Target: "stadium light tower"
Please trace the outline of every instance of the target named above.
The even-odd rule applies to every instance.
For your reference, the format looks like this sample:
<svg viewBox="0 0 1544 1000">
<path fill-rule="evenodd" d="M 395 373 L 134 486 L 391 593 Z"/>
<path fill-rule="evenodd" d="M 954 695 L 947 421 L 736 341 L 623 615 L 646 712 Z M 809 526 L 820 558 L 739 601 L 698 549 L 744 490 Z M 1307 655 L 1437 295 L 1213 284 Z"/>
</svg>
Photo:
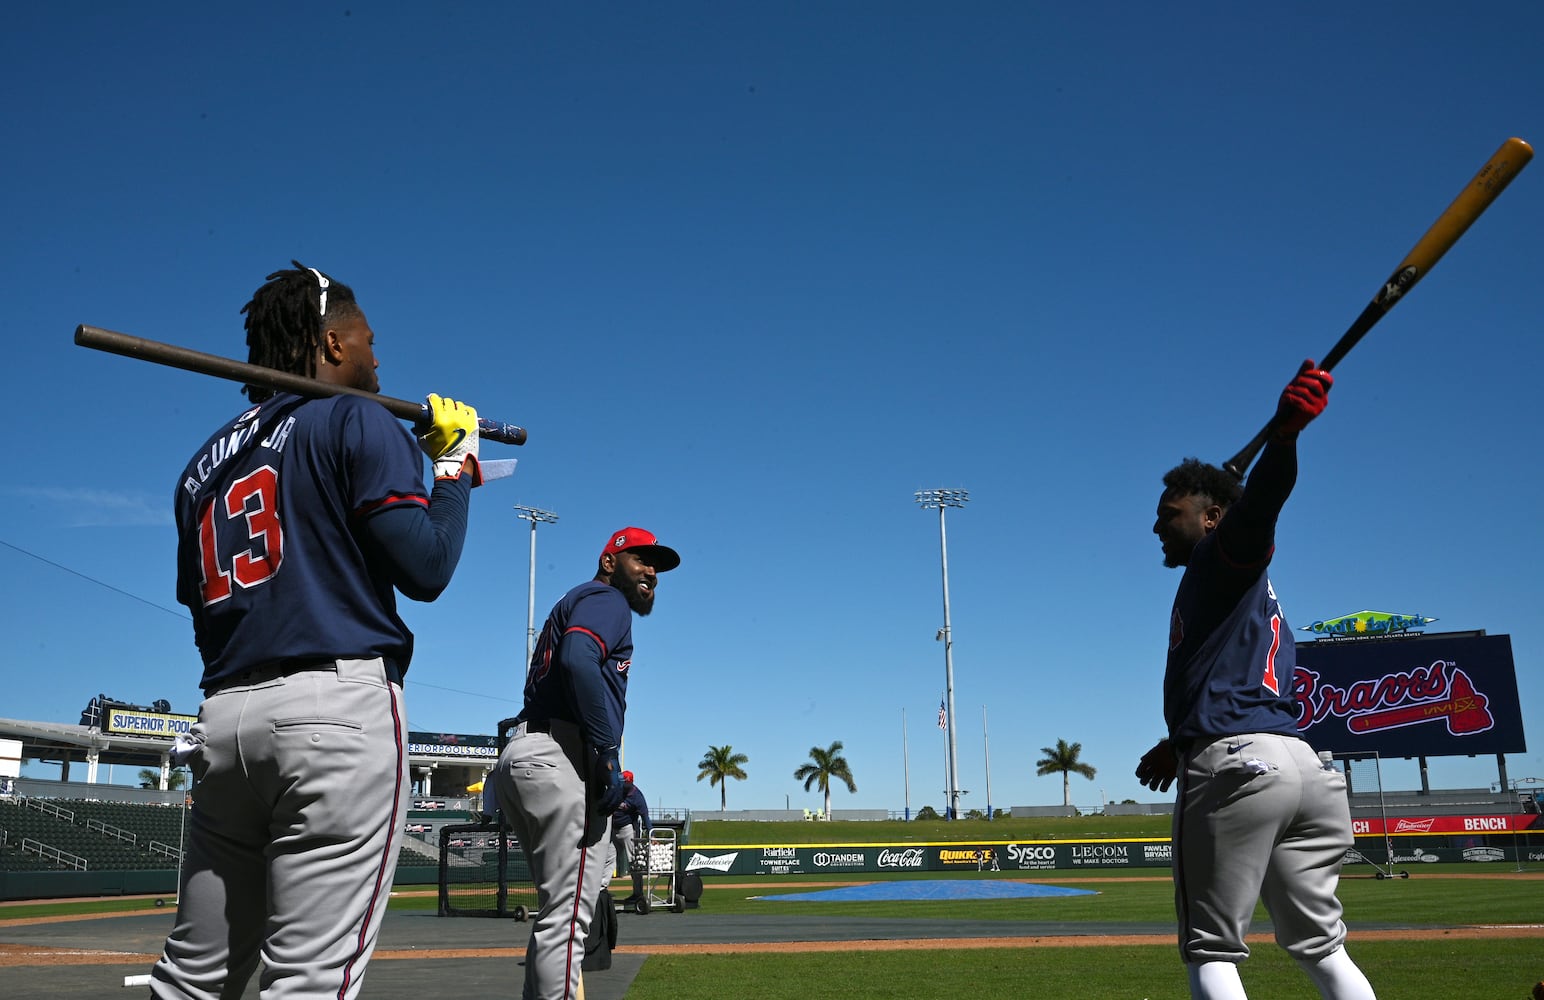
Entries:
<svg viewBox="0 0 1544 1000">
<path fill-rule="evenodd" d="M 947 819 L 959 819 L 959 789 L 952 653 L 945 512 L 948 507 L 963 508 L 969 499 L 968 491 L 953 489 L 918 490 L 914 495 L 916 502 L 924 509 L 937 509 L 939 513 L 944 624 L 937 637 L 944 643 L 946 677 L 947 781 Z"/>
<path fill-rule="evenodd" d="M 533 655 L 536 635 L 535 623 L 536 530 L 538 523 L 554 523 L 559 519 L 557 514 L 546 510 L 527 506 L 515 505 L 514 509 L 519 519 L 526 520 L 531 523 L 528 598 L 528 620 L 526 657 L 523 667 L 528 670 Z"/>
</svg>

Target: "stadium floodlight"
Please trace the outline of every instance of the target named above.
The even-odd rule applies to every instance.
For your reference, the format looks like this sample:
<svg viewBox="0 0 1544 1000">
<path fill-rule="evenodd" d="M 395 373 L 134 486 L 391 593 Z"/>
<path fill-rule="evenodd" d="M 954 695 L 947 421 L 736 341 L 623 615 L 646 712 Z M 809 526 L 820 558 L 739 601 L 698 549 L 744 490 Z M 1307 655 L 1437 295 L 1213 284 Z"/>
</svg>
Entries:
<svg viewBox="0 0 1544 1000">
<path fill-rule="evenodd" d="M 944 643 L 946 677 L 947 785 L 947 819 L 959 819 L 959 789 L 952 653 L 945 512 L 948 507 L 962 508 L 969 500 L 969 491 L 960 489 L 917 490 L 913 496 L 922 509 L 937 509 L 939 513 L 944 625 L 937 635 Z"/>
<path fill-rule="evenodd" d="M 554 523 L 559 519 L 558 515 L 550 511 L 527 506 L 515 505 L 513 509 L 517 512 L 517 518 L 529 521 L 531 525 L 530 542 L 528 598 L 528 621 L 526 654 L 524 669 L 528 669 L 533 655 L 536 635 L 535 618 L 536 531 L 538 523 Z"/>
</svg>

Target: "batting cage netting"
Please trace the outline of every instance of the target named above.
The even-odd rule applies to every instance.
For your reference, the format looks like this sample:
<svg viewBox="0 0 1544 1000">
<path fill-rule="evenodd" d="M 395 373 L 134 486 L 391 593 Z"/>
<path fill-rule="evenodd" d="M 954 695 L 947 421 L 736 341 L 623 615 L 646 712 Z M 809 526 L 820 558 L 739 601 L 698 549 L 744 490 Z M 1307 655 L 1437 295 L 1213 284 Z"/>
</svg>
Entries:
<svg viewBox="0 0 1544 1000">
<path fill-rule="evenodd" d="M 1381 759 L 1377 752 L 1356 754 L 1338 754 L 1334 756 L 1341 764 L 1347 779 L 1347 791 L 1354 813 L 1376 813 L 1383 831 L 1381 852 L 1375 848 L 1370 851 L 1359 846 L 1348 853 L 1348 860 L 1361 860 L 1371 865 L 1379 878 L 1409 877 L 1407 873 L 1394 874 L 1393 867 L 1394 852 L 1392 839 L 1388 834 L 1387 808 L 1381 776 Z"/>
<path fill-rule="evenodd" d="M 523 851 L 514 835 L 493 822 L 444 826 L 439 831 L 439 916 L 510 917 L 523 922 L 536 908 L 536 892 Z"/>
</svg>

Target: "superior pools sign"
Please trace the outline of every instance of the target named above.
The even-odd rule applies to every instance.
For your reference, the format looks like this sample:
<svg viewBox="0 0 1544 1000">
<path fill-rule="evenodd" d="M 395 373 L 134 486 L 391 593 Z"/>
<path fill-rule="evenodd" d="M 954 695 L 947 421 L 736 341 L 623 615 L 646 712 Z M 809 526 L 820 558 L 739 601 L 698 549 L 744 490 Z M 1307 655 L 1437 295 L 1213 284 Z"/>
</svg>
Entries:
<svg viewBox="0 0 1544 1000">
<path fill-rule="evenodd" d="M 197 720 L 196 716 L 112 708 L 103 713 L 103 731 L 108 733 L 158 737 L 172 739 L 181 734 L 186 734 Z"/>
</svg>

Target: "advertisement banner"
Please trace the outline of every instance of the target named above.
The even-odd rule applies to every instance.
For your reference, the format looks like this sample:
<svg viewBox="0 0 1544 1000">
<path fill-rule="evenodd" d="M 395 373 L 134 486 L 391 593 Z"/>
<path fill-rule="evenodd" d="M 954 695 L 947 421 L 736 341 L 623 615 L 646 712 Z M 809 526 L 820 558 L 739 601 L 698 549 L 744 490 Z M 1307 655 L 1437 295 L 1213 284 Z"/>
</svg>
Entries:
<svg viewBox="0 0 1544 1000">
<path fill-rule="evenodd" d="M 726 875 L 737 876 L 850 873 L 857 878 L 865 874 L 903 872 L 999 872 L 1005 877 L 1023 877 L 1020 873 L 1098 869 L 1171 869 L 1174 857 L 1169 839 L 1074 842 L 1004 842 L 976 844 L 772 846 L 692 846 L 679 849 L 680 869 L 704 876 Z M 1386 864 L 1391 851 L 1397 864 L 1443 861 L 1487 862 L 1543 859 L 1544 831 L 1538 815 L 1511 816 L 1460 816 L 1391 820 L 1386 834 L 1381 821 L 1355 820 L 1356 846 L 1347 856 L 1347 864 L 1367 863 Z M 1403 823 L 1403 832 L 1392 832 Z"/>
<path fill-rule="evenodd" d="M 1379 818 L 1353 818 L 1353 835 L 1368 836 L 1381 834 L 1402 835 L 1432 834 L 1512 833 L 1544 829 L 1544 818 L 1539 815 L 1519 814 L 1515 815 L 1463 815 L 1424 817 L 1405 817 L 1386 820 Z"/>
<path fill-rule="evenodd" d="M 969 844 L 714 847 L 704 846 L 681 849 L 682 870 L 707 875 L 779 875 L 842 872 L 863 873 L 907 871 L 923 872 L 1040 871 L 1063 869 L 1125 867 L 1169 867 L 1173 861 L 1168 840 L 1079 842 L 1006 842 Z"/>
<path fill-rule="evenodd" d="M 1527 753 L 1509 635 L 1488 636 L 1477 633 L 1439 633 L 1406 638 L 1322 640 L 1297 644 L 1293 691 L 1299 710 L 1298 731 L 1317 750 L 1341 754 L 1376 753 L 1384 757 L 1403 757 Z"/>
<path fill-rule="evenodd" d="M 409 753 L 415 756 L 432 756 L 465 758 L 471 761 L 490 763 L 497 760 L 499 752 L 495 736 L 435 733 L 410 731 L 408 735 L 409 741 Z"/>
<path fill-rule="evenodd" d="M 197 716 L 154 712 L 147 710 L 108 706 L 102 716 L 102 732 L 107 733 L 154 737 L 162 737 L 170 741 L 180 734 L 186 734 L 197 720 Z"/>
</svg>

